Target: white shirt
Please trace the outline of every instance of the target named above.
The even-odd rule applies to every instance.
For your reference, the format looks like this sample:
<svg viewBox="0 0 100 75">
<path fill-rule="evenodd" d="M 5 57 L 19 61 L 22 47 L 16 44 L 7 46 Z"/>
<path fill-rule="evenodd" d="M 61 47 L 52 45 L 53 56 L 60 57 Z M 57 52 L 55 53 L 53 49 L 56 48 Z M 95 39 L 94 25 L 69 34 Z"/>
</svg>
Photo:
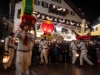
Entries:
<svg viewBox="0 0 100 75">
<path fill-rule="evenodd" d="M 47 41 L 45 39 L 43 42 L 43 48 L 47 48 Z"/>
<path fill-rule="evenodd" d="M 71 42 L 71 45 L 70 45 L 73 51 L 74 50 L 78 50 L 74 42 Z"/>
<path fill-rule="evenodd" d="M 39 48 L 43 47 L 43 41 L 40 41 Z"/>
<path fill-rule="evenodd" d="M 5 41 L 5 50 L 8 50 L 10 48 L 7 46 L 11 46 L 14 47 L 14 38 L 13 38 L 10 36 L 6 38 Z M 13 39 L 13 43 L 12 41 Z"/>
<path fill-rule="evenodd" d="M 24 37 L 26 32 L 22 31 L 22 29 L 19 29 L 15 35 L 16 36 L 14 37 L 19 39 L 18 43 L 18 47 L 17 50 L 31 50 L 33 48 L 30 47 L 32 42 L 31 40 L 35 39 L 35 35 L 33 35 L 29 33 L 27 33 L 28 38 L 27 45 L 24 45 L 23 42 L 25 37 Z"/>
<path fill-rule="evenodd" d="M 82 42 L 78 45 L 80 48 L 80 50 L 87 50 L 86 46 L 84 42 Z"/>
</svg>

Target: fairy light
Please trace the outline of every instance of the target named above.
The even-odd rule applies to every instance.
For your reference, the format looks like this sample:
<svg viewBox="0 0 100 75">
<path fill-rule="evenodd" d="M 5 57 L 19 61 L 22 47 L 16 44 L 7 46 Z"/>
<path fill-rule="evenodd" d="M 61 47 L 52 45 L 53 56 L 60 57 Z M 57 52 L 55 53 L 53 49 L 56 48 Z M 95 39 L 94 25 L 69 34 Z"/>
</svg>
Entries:
<svg viewBox="0 0 100 75">
<path fill-rule="evenodd" d="M 54 6 L 53 4 L 53 9 L 56 8 L 55 4 Z"/>
<path fill-rule="evenodd" d="M 60 11 L 64 8 L 58 8 L 57 6 L 57 10 Z"/>
<path fill-rule="evenodd" d="M 64 9 L 63 7 L 63 11 L 66 11 L 65 7 Z"/>
<path fill-rule="evenodd" d="M 37 17 L 40 17 L 40 14 L 38 14 Z"/>
<path fill-rule="evenodd" d="M 42 19 L 46 18 L 44 17 L 46 16 L 42 15 Z"/>
<path fill-rule="evenodd" d="M 54 19 L 50 18 L 47 16 L 46 18 L 49 20 L 53 20 Z"/>
<path fill-rule="evenodd" d="M 71 25 L 73 25 L 73 22 L 70 22 Z"/>
</svg>

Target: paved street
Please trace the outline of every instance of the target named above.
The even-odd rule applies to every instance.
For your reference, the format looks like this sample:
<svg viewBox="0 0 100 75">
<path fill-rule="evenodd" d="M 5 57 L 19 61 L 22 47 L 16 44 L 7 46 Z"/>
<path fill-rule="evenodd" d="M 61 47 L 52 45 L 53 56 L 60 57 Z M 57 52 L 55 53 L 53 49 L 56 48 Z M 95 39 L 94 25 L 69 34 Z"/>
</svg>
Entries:
<svg viewBox="0 0 100 75">
<path fill-rule="evenodd" d="M 35 63 L 33 64 L 32 65 L 30 69 L 30 73 L 34 75 L 100 75 L 100 65 L 97 65 L 91 66 L 87 64 L 84 64 L 84 66 L 80 66 L 77 64 L 78 65 L 66 64 L 50 64 L 47 66 L 36 64 Z M 12 68 L 13 69 L 7 72 L 4 71 L 3 66 L 1 66 L 0 69 L 0 75 L 15 75 L 15 69 L 14 65 Z"/>
</svg>

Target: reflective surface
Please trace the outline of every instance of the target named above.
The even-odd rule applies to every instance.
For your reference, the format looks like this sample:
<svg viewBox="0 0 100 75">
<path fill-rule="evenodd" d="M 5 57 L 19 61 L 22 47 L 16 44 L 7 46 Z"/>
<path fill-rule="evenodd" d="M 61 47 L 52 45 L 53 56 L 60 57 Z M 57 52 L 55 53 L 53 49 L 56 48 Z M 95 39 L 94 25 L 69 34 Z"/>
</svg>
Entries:
<svg viewBox="0 0 100 75">
<path fill-rule="evenodd" d="M 79 64 L 74 65 L 70 64 L 66 64 L 68 63 L 64 64 L 50 64 L 46 66 L 37 64 L 32 64 L 30 68 L 30 75 L 100 75 L 100 65 L 97 65 L 91 66 L 87 64 L 84 64 L 84 66 L 79 66 Z M 3 68 L 3 66 L 0 66 L 0 75 L 15 75 L 15 69 L 14 64 L 9 71 L 5 71 Z"/>
</svg>

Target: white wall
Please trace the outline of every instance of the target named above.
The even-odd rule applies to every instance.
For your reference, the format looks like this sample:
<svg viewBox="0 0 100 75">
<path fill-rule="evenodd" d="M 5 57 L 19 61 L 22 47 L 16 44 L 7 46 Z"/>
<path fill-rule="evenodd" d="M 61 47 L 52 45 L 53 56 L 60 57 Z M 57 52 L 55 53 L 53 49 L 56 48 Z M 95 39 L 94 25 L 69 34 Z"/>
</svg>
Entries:
<svg viewBox="0 0 100 75">
<path fill-rule="evenodd" d="M 76 21 L 77 22 L 81 22 L 81 19 L 76 13 L 75 16 L 73 16 L 70 14 L 66 15 L 65 17 L 57 15 L 50 13 L 48 13 L 48 8 L 43 8 L 41 5 L 41 4 L 37 6 L 35 4 L 34 9 L 34 11 L 38 11 L 38 12 L 42 13 L 53 16 L 58 17 L 63 19 L 67 19 Z M 55 4 L 56 6 L 60 6 L 64 8 L 66 8 L 70 11 L 74 11 L 62 0 L 62 3 L 61 4 L 53 1 L 51 0 L 39 0 L 37 1 L 43 1 L 48 3 L 49 4 Z M 21 8 L 22 2 L 18 2 L 15 7 L 15 12 L 14 19 L 14 23 L 17 19 L 17 17 L 18 9 L 20 9 Z M 41 3 L 42 2 L 40 2 L 40 3 Z"/>
<path fill-rule="evenodd" d="M 76 13 L 75 16 L 73 16 L 70 14 L 66 15 L 66 17 L 61 16 L 50 13 L 48 13 L 48 9 L 46 8 L 41 7 L 43 6 L 35 6 L 34 10 L 37 11 L 41 12 L 42 13 L 43 13 L 54 16 L 59 17 L 65 19 L 73 20 L 79 22 L 81 22 L 81 19 Z M 61 4 L 50 0 L 37 0 L 40 1 L 44 1 L 50 4 L 55 4 L 56 6 L 60 6 L 64 8 L 66 8 L 70 11 L 74 11 L 62 0 L 62 3 Z"/>
<path fill-rule="evenodd" d="M 96 30 L 96 29 L 99 25 L 100 27 L 100 24 L 98 24 L 92 27 L 94 30 L 95 32 Z"/>
</svg>

